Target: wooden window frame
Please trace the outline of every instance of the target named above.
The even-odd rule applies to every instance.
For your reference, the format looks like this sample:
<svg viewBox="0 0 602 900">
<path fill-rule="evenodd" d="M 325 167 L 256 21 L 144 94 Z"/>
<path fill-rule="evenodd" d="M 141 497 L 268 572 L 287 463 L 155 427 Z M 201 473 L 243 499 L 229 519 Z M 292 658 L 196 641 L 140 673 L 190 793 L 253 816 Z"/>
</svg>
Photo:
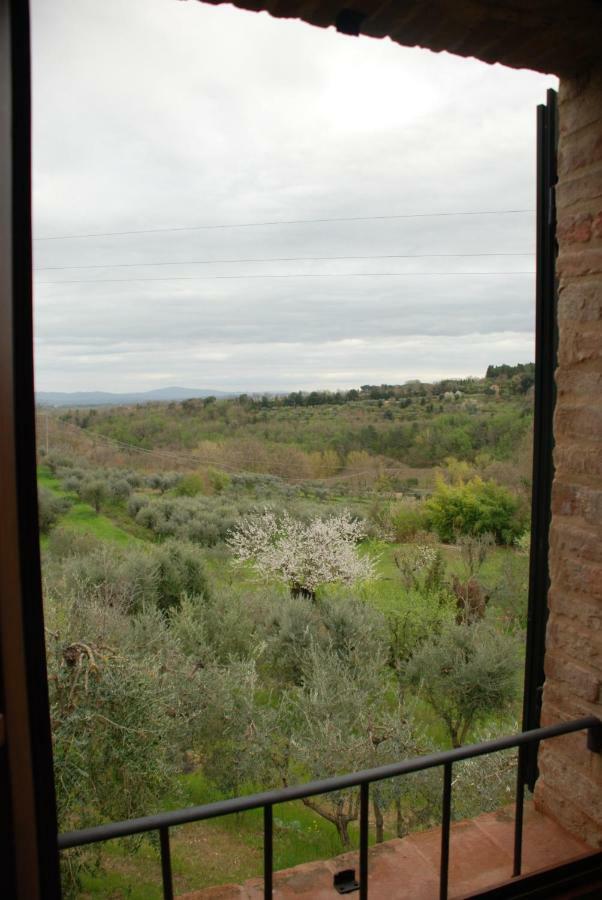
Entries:
<svg viewBox="0 0 602 900">
<path fill-rule="evenodd" d="M 2 875 L 6 895 L 27 900 L 59 900 L 61 895 L 57 841 L 57 824 L 44 635 L 37 502 L 35 412 L 33 361 L 31 225 L 31 88 L 29 0 L 0 0 L 0 557 L 0 843 L 4 865 Z M 548 540 L 553 463 L 554 375 L 557 343 L 554 197 L 557 119 L 555 92 L 550 91 L 547 106 L 538 108 L 538 185 L 536 331 L 535 438 L 533 472 L 533 510 L 523 727 L 525 731 L 540 724 L 548 585 Z M 532 787 L 537 776 L 536 750 L 530 759 L 526 782 Z"/>
</svg>

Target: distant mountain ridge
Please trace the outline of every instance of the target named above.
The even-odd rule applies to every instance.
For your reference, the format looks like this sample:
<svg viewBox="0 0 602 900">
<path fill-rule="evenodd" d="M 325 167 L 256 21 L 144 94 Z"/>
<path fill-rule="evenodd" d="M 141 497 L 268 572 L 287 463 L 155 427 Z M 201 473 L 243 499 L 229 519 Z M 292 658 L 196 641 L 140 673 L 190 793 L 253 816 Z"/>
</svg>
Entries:
<svg viewBox="0 0 602 900">
<path fill-rule="evenodd" d="M 36 392 L 36 403 L 41 406 L 113 406 L 155 402 L 180 401 L 188 399 L 205 398 L 211 396 L 219 398 L 237 397 L 238 393 L 204 389 L 196 389 L 174 386 L 141 392 L 114 393 L 101 391 L 79 392 Z"/>
</svg>

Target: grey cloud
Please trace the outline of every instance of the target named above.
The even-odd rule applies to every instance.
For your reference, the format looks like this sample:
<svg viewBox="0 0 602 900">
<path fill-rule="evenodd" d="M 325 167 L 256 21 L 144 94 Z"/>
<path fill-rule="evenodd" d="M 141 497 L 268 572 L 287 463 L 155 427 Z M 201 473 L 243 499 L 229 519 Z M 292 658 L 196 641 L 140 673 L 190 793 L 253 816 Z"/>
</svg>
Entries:
<svg viewBox="0 0 602 900">
<path fill-rule="evenodd" d="M 38 236 L 194 224 L 250 222 L 395 213 L 532 207 L 534 198 L 534 108 L 554 79 L 365 39 L 354 40 L 296 22 L 195 3 L 171 3 L 164 0 L 54 0 L 34 0 L 34 222 Z M 415 253 L 533 252 L 534 216 L 522 215 L 388 220 L 191 231 L 35 243 L 36 267 L 137 262 L 139 269 L 38 271 L 36 281 L 37 378 L 39 389 L 124 389 L 174 383 L 220 388 L 279 389 L 480 373 L 488 363 L 532 358 L 533 280 L 530 276 L 308 278 L 43 284 L 50 281 L 209 274 L 530 271 L 533 259 L 522 257 L 191 265 L 190 260 Z M 173 259 L 169 267 L 144 265 Z"/>
</svg>

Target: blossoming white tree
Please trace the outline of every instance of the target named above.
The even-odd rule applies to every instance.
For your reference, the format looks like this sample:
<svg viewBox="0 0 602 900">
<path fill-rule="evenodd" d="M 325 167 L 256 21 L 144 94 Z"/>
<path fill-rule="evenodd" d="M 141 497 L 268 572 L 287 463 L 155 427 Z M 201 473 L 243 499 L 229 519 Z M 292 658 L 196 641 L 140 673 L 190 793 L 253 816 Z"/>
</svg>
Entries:
<svg viewBox="0 0 602 900">
<path fill-rule="evenodd" d="M 318 586 L 336 582 L 348 584 L 375 576 L 375 561 L 372 557 L 358 554 L 357 544 L 365 535 L 361 523 L 356 521 L 346 512 L 323 519 L 316 518 L 306 524 L 293 518 L 286 512 L 278 517 L 267 509 L 262 514 L 245 518 L 227 540 L 237 563 L 251 562 L 259 575 L 265 579 L 275 578 L 288 585 L 293 596 L 302 596 L 314 601 Z"/>
</svg>

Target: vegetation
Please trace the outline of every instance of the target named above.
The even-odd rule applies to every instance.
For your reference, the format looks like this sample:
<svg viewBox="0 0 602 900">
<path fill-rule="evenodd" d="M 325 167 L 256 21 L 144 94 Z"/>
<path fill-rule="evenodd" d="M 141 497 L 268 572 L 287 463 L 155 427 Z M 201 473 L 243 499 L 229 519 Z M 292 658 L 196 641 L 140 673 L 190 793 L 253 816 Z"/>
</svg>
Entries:
<svg viewBox="0 0 602 900">
<path fill-rule="evenodd" d="M 434 385 L 368 386 L 339 395 L 322 392 L 65 412 L 49 415 L 50 452 L 39 459 L 40 507 L 51 707 L 60 827 L 68 829 L 369 767 L 511 730 L 519 712 L 520 657 L 526 619 L 530 407 L 527 367 L 498 369 L 483 378 Z M 250 812 L 235 822 L 219 821 L 178 829 L 172 844 L 174 870 L 181 891 L 258 874 L 261 854 L 261 817 Z M 342 852 L 357 840 L 358 793 L 349 790 L 288 805 L 277 816 L 276 864 L 285 866 Z M 65 883 L 73 895 L 153 897 L 148 872 L 158 873 L 156 845 L 136 838 L 103 849 L 64 854 Z M 438 824 L 440 785 L 435 772 L 380 783 L 371 793 L 373 841 Z M 476 760 L 458 768 L 454 816 L 471 816 L 507 803 L 515 776 L 512 754 Z M 211 843 L 213 863 L 199 867 L 199 840 Z"/>
<path fill-rule="evenodd" d="M 426 504 L 428 517 L 431 527 L 442 541 L 451 543 L 457 535 L 492 535 L 499 544 L 512 544 L 525 532 L 526 520 L 519 500 L 513 496 L 508 490 L 492 481 L 484 481 L 477 477 L 465 484 L 447 485 L 442 480 L 438 482 L 436 491 Z"/>
</svg>

